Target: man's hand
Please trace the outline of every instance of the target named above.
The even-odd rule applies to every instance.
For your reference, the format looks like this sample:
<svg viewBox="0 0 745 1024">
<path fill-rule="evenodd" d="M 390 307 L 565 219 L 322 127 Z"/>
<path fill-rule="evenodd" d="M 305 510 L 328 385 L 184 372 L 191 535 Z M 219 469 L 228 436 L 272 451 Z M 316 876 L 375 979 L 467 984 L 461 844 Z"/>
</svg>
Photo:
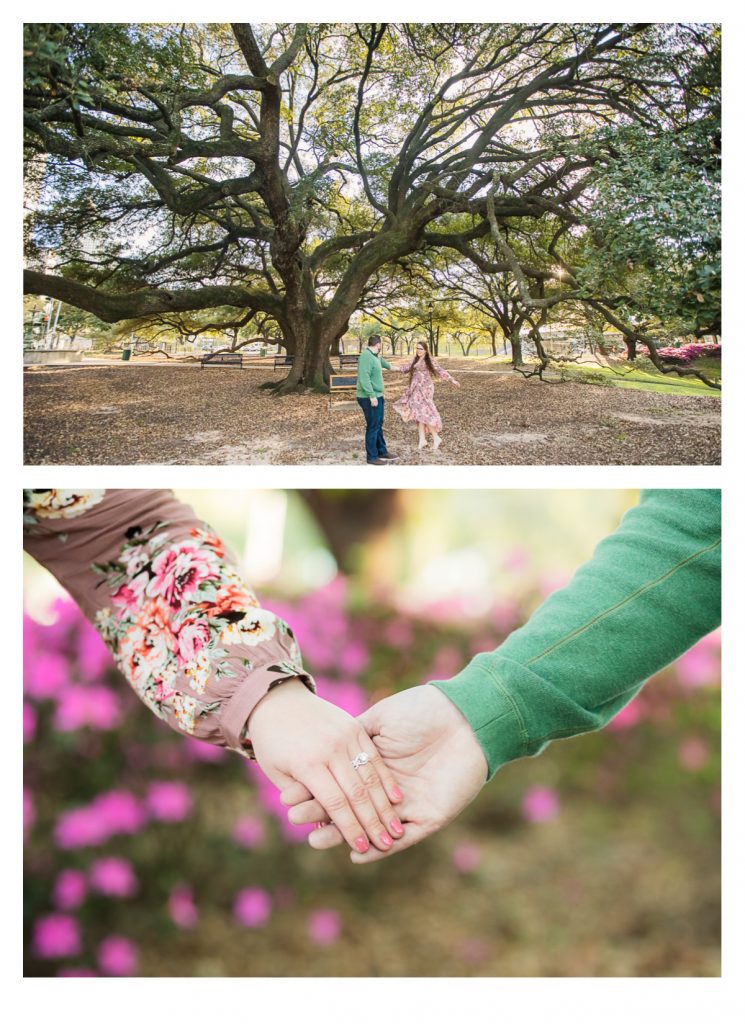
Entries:
<svg viewBox="0 0 745 1024">
<path fill-rule="evenodd" d="M 334 823 L 339 842 L 346 841 L 352 849 L 362 852 L 368 850 L 371 842 L 381 851 L 389 850 L 404 832 L 398 813 L 390 804 L 401 801 L 401 793 L 367 733 L 357 720 L 334 705 L 314 695 L 298 680 L 291 680 L 274 687 L 256 705 L 248 719 L 248 734 L 259 764 L 271 781 L 281 789 L 292 783 L 301 785 L 304 792 L 312 793 L 321 814 Z M 351 763 L 360 752 L 368 755 L 368 761 L 355 769 Z"/>
<path fill-rule="evenodd" d="M 485 756 L 468 722 L 454 704 L 434 686 L 424 685 L 411 688 L 384 699 L 360 716 L 358 720 L 369 733 L 382 757 L 403 788 L 406 797 L 397 809 L 406 827 L 406 834 L 386 853 L 370 850 L 364 854 L 353 852 L 350 858 L 356 863 L 368 863 L 413 845 L 445 826 L 476 796 L 486 779 L 488 769 Z M 288 817 L 295 824 L 330 821 L 318 801 L 309 799 L 307 789 L 295 784 L 284 788 L 281 801 L 291 807 Z M 336 827 L 330 825 L 314 831 L 309 837 L 309 844 L 317 849 L 327 849 L 340 844 L 343 840 Z"/>
<path fill-rule="evenodd" d="M 378 401 L 377 397 L 372 397 L 370 400 L 372 408 L 373 407 L 377 407 L 378 403 Z"/>
</svg>

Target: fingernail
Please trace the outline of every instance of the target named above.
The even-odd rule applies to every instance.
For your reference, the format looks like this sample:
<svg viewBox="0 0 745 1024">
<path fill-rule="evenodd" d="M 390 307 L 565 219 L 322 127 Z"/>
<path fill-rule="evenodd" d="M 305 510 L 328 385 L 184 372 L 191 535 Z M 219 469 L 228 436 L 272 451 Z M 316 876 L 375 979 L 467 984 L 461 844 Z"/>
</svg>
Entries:
<svg viewBox="0 0 745 1024">
<path fill-rule="evenodd" d="M 397 786 L 392 787 L 392 795 L 394 799 L 399 800 L 403 800 L 403 794 Z"/>
<path fill-rule="evenodd" d="M 389 847 L 393 845 L 393 840 L 387 832 L 383 832 L 380 836 L 380 841 L 384 846 Z"/>
<path fill-rule="evenodd" d="M 400 821 L 396 818 L 391 820 L 390 825 L 391 831 L 398 836 L 403 835 L 404 831 L 403 827 Z"/>
<path fill-rule="evenodd" d="M 355 845 L 357 849 L 360 853 L 364 853 L 368 851 L 369 848 L 369 844 L 366 838 L 361 837 L 355 840 Z"/>
</svg>

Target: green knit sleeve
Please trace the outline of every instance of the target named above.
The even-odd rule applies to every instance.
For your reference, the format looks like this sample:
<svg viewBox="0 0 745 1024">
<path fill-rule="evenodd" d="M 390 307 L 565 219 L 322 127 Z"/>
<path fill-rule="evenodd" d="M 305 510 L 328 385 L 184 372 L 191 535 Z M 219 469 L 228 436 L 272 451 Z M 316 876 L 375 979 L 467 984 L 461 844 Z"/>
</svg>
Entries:
<svg viewBox="0 0 745 1024">
<path fill-rule="evenodd" d="M 472 725 L 489 763 L 489 777 L 510 760 L 539 753 L 549 741 L 601 728 L 636 694 L 646 680 L 719 625 L 721 612 L 721 495 L 719 490 L 645 490 L 638 505 L 626 514 L 617 530 L 599 544 L 592 558 L 579 569 L 569 585 L 549 597 L 522 628 L 512 633 L 497 651 L 480 654 L 452 680 L 432 682 L 457 705 Z"/>
</svg>

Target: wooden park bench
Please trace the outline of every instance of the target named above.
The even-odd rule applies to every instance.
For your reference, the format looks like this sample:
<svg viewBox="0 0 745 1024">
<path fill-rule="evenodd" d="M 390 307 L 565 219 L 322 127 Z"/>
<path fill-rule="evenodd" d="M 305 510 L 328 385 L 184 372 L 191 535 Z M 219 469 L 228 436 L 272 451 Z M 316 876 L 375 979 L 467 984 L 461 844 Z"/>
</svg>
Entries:
<svg viewBox="0 0 745 1024">
<path fill-rule="evenodd" d="M 243 354 L 236 352 L 224 352 L 220 353 L 212 353 L 201 358 L 201 368 L 210 365 L 229 366 L 233 365 L 242 368 L 244 358 Z"/>
<path fill-rule="evenodd" d="M 331 374 L 329 381 L 329 408 L 331 408 L 334 394 L 342 394 L 352 392 L 356 395 L 357 383 L 357 374 Z"/>
<path fill-rule="evenodd" d="M 294 362 L 294 355 L 276 355 L 274 358 L 273 369 L 275 369 L 286 367 L 292 367 Z"/>
<path fill-rule="evenodd" d="M 359 359 L 359 354 L 340 354 L 339 358 L 340 364 L 340 369 L 344 369 L 345 366 L 350 366 L 357 367 Z"/>
</svg>

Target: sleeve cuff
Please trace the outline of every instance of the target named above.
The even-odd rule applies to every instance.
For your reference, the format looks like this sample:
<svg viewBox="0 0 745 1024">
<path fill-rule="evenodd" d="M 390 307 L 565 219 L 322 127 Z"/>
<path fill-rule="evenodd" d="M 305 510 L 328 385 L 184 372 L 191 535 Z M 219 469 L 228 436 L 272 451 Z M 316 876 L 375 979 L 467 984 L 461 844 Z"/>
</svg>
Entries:
<svg viewBox="0 0 745 1024">
<path fill-rule="evenodd" d="M 429 685 L 434 685 L 450 699 L 468 720 L 485 755 L 488 765 L 488 781 L 506 763 L 529 754 L 529 739 L 525 723 L 517 704 L 498 677 L 499 659 L 491 655 L 478 655 L 459 673 L 448 681 L 431 681 Z M 511 670 L 519 667 L 512 663 Z M 529 670 L 525 669 L 526 675 L 532 675 Z"/>
<path fill-rule="evenodd" d="M 244 730 L 248 719 L 255 706 L 273 686 L 290 679 L 297 678 L 313 693 L 316 689 L 314 680 L 302 667 L 288 663 L 279 665 L 274 662 L 254 669 L 225 705 L 220 718 L 220 728 L 227 747 L 240 751 L 246 748 Z"/>
</svg>

